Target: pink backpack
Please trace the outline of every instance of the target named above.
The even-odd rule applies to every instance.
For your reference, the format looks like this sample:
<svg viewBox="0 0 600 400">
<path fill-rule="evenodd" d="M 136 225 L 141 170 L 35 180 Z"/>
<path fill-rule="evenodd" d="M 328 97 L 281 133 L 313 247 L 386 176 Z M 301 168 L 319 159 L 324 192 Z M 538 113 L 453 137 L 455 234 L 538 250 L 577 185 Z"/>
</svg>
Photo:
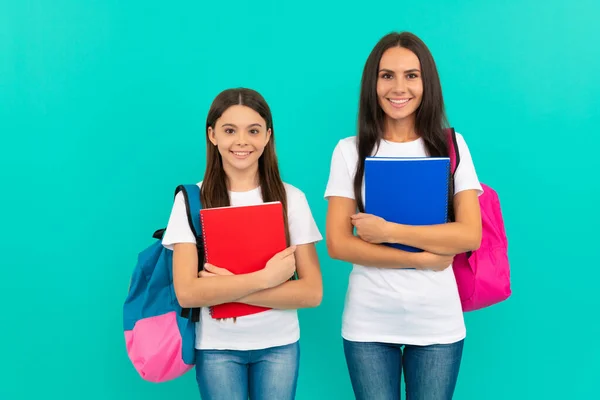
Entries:
<svg viewBox="0 0 600 400">
<path fill-rule="evenodd" d="M 494 190 L 487 185 L 481 184 L 484 192 L 479 198 L 482 221 L 482 239 L 480 247 L 476 251 L 455 255 L 453 262 L 453 268 L 464 312 L 477 310 L 504 301 L 511 295 L 510 270 L 508 255 L 508 244 L 498 196 Z M 460 161 L 454 128 L 447 129 L 452 175 L 454 173 Z"/>
</svg>

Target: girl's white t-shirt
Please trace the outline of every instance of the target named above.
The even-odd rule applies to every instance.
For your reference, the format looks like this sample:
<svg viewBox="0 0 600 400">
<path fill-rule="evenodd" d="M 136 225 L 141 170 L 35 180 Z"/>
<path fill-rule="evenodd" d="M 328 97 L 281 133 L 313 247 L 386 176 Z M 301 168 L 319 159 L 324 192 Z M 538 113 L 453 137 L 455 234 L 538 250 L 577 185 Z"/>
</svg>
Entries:
<svg viewBox="0 0 600 400">
<path fill-rule="evenodd" d="M 232 319 L 216 320 L 211 317 L 207 307 L 202 307 L 201 311 L 200 320 L 196 325 L 196 349 L 231 350 L 248 350 L 261 349 L 293 343 L 299 339 L 300 333 L 297 311 L 273 309 L 256 314 L 237 318 L 236 323 Z M 284 183 L 287 195 L 288 207 L 288 221 L 291 245 L 300 245 L 320 241 L 322 238 L 311 212 L 308 202 L 303 192 L 294 186 Z M 165 247 L 172 250 L 175 243 L 197 243 L 188 223 L 185 202 L 180 192 L 176 197 L 162 242 Z M 232 206 L 252 205 L 263 203 L 260 187 L 246 192 L 230 192 L 230 202 Z"/>
<path fill-rule="evenodd" d="M 354 264 L 350 274 L 342 322 L 342 335 L 346 340 L 365 342 L 384 342 L 402 344 L 422 345 L 454 343 L 466 337 L 466 332 L 460 300 L 454 275 L 451 267 L 439 272 L 428 270 L 406 269 L 391 269 L 368 267 Z M 349 137 L 339 141 L 333 152 L 330 173 L 324 198 L 337 196 L 355 199 L 353 185 L 358 157 L 356 145 L 356 137 Z M 455 193 L 474 188 L 480 195 L 483 191 L 476 173 L 469 150 L 462 135 L 456 133 L 457 143 L 460 156 L 460 162 L 455 174 Z M 427 155 L 423 138 L 404 143 L 398 143 L 381 140 L 378 151 L 375 155 L 391 157 L 423 157 Z M 363 178 L 362 194 L 364 200 L 364 180 Z"/>
</svg>

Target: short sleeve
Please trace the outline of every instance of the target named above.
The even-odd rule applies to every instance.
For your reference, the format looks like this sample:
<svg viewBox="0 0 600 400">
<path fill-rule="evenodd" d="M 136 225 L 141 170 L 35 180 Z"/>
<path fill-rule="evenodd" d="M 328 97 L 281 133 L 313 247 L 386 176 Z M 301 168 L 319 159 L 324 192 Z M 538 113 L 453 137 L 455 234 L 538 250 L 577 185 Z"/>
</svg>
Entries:
<svg viewBox="0 0 600 400">
<path fill-rule="evenodd" d="M 299 245 L 317 242 L 322 240 L 322 236 L 313 217 L 309 204 L 303 192 L 298 189 L 288 189 L 288 222 L 290 234 L 290 245 Z"/>
<path fill-rule="evenodd" d="M 168 223 L 162 241 L 163 246 L 171 250 L 173 249 L 173 245 L 177 243 L 191 243 L 195 244 L 196 242 L 194 235 L 189 225 L 185 201 L 183 195 L 180 191 L 175 197 Z"/>
<path fill-rule="evenodd" d="M 466 190 L 477 190 L 479 195 L 483 194 L 483 189 L 479 181 L 469 149 L 462 135 L 457 132 L 456 137 L 460 159 L 459 164 L 455 172 L 454 183 L 454 191 L 455 195 L 460 192 Z"/>
<path fill-rule="evenodd" d="M 343 140 L 338 142 L 338 143 L 334 149 L 331 160 L 329 176 L 324 197 L 336 196 L 349 198 L 355 200 L 354 190 L 353 175 L 350 171 L 353 171 L 356 167 L 356 161 L 352 164 L 352 160 L 348 160 L 348 155 L 344 153 L 344 148 L 347 143 Z M 350 169 L 350 165 L 353 165 L 354 169 Z"/>
</svg>

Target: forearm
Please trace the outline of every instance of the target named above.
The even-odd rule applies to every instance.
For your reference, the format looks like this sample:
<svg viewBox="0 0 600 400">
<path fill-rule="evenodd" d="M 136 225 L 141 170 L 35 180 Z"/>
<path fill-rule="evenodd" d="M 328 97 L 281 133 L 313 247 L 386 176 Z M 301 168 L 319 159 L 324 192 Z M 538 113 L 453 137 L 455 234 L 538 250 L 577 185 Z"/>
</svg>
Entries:
<svg viewBox="0 0 600 400">
<path fill-rule="evenodd" d="M 259 275 L 255 273 L 250 274 L 225 276 L 217 276 L 206 278 L 196 278 L 192 279 L 182 288 L 176 292 L 179 303 L 183 307 L 205 307 L 235 301 L 258 291 L 264 290 L 266 287 Z"/>
<path fill-rule="evenodd" d="M 369 243 L 353 235 L 348 235 L 338 239 L 328 239 L 327 244 L 329 256 L 336 259 L 359 265 L 372 267 L 396 269 L 409 268 L 414 268 L 418 267 L 418 262 L 416 253 L 407 252 L 383 245 Z"/>
<path fill-rule="evenodd" d="M 268 307 L 276 309 L 294 309 L 316 307 L 320 303 L 322 295 L 322 290 L 320 285 L 314 284 L 302 279 L 297 280 L 288 281 L 278 286 L 271 288 L 255 292 L 239 299 L 238 302 L 259 306 Z"/>
<path fill-rule="evenodd" d="M 389 223 L 387 227 L 388 235 L 387 242 L 392 243 L 397 243 L 419 248 L 432 253 L 444 255 L 453 255 L 477 249 L 480 244 L 480 233 L 471 226 L 457 222 L 452 223 L 424 226 L 414 226 Z"/>
</svg>

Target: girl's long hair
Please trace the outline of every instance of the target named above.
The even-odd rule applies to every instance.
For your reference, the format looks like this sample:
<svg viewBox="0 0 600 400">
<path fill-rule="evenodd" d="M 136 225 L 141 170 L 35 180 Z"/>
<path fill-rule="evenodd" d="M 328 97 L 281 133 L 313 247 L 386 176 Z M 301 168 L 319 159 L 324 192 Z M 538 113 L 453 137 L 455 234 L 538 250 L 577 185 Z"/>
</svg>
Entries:
<svg viewBox="0 0 600 400">
<path fill-rule="evenodd" d="M 286 241 L 289 247 L 290 242 L 287 209 L 287 197 L 285 187 L 280 175 L 275 149 L 275 136 L 270 108 L 264 98 L 257 92 L 251 89 L 243 88 L 226 89 L 216 96 L 208 112 L 206 123 L 206 136 L 207 160 L 205 173 L 201 187 L 201 201 L 204 208 L 223 207 L 230 205 L 227 182 L 227 177 L 223 167 L 221 156 L 217 148 L 210 142 L 208 128 L 216 129 L 215 123 L 228 108 L 235 105 L 244 105 L 256 111 L 266 122 L 266 130 L 271 129 L 271 137 L 260 158 L 258 172 L 263 202 L 280 201 L 283 207 Z"/>
</svg>

